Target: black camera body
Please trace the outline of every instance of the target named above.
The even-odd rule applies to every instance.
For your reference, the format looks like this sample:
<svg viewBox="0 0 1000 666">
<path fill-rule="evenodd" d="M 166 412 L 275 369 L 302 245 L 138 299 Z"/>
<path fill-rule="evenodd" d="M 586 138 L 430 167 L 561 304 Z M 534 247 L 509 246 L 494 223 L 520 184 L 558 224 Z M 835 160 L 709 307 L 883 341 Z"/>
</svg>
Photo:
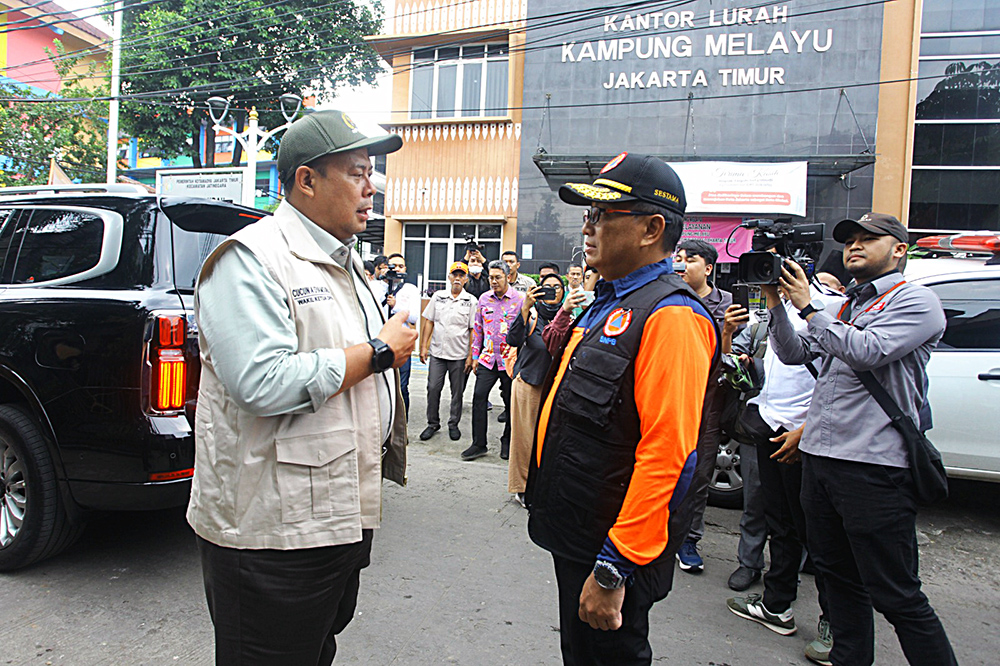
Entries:
<svg viewBox="0 0 1000 666">
<path fill-rule="evenodd" d="M 466 242 L 466 252 L 478 252 L 482 253 L 482 246 L 475 241 L 475 237 L 469 234 L 465 234 L 464 238 Z"/>
<path fill-rule="evenodd" d="M 777 284 L 781 274 L 782 264 L 788 260 L 792 260 L 803 268 L 808 278 L 812 278 L 822 251 L 825 225 L 821 223 L 805 225 L 794 225 L 787 221 L 777 221 L 766 219 L 746 220 L 741 226 L 754 229 L 753 244 L 754 251 L 744 253 L 739 258 L 737 273 L 738 282 L 746 284 Z M 774 246 L 775 252 L 763 251 Z"/>
</svg>

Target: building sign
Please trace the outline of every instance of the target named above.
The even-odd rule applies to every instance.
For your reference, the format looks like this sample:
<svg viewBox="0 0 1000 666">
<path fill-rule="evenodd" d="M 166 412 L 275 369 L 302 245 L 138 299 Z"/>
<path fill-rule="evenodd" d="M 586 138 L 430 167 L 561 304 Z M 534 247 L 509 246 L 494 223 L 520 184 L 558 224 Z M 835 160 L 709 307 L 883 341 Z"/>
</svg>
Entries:
<svg viewBox="0 0 1000 666">
<path fill-rule="evenodd" d="M 561 59 L 562 63 L 609 62 L 608 70 L 601 80 L 605 90 L 661 88 L 707 88 L 713 79 L 724 88 L 742 88 L 758 86 L 783 86 L 789 83 L 785 67 L 777 65 L 740 67 L 732 65 L 731 56 L 764 57 L 777 64 L 781 56 L 792 57 L 805 53 L 825 53 L 834 46 L 835 34 L 833 27 L 808 26 L 808 18 L 790 26 L 788 5 L 709 9 L 706 15 L 697 16 L 693 10 L 604 14 L 603 39 L 561 42 Z M 703 59 L 718 59 L 721 66 L 712 66 Z M 622 66 L 629 60 L 639 62 L 639 66 Z"/>
<path fill-rule="evenodd" d="M 686 217 L 683 231 L 680 240 L 702 240 L 712 245 L 718 252 L 718 263 L 730 263 L 738 261 L 739 255 L 750 250 L 751 246 L 753 230 L 739 227 L 744 218 L 735 217 L 705 217 Z"/>
<path fill-rule="evenodd" d="M 767 163 L 746 163 L 702 161 L 696 162 L 670 163 L 683 182 L 687 201 L 687 213 L 719 213 L 806 216 L 807 162 Z"/>
<path fill-rule="evenodd" d="M 156 171 L 156 194 L 161 195 L 207 198 L 237 203 L 242 201 L 242 186 L 245 168 L 225 168 L 162 170 Z"/>
</svg>

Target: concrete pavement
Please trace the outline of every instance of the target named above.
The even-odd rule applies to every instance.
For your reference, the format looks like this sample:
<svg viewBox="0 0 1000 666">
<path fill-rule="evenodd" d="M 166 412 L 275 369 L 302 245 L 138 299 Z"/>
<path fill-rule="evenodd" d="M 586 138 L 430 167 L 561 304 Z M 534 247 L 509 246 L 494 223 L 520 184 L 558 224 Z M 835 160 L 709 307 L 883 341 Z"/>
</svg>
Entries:
<svg viewBox="0 0 1000 666">
<path fill-rule="evenodd" d="M 357 617 L 341 636 L 337 664 L 407 665 L 458 664 L 491 666 L 559 663 L 556 593 L 551 559 L 526 538 L 527 513 L 506 493 L 506 463 L 498 458 L 500 396 L 494 390 L 489 456 L 467 463 L 458 456 L 469 443 L 472 388 L 467 386 L 462 440 L 452 443 L 445 428 L 425 444 L 416 437 L 424 426 L 426 370 L 415 360 L 411 382 L 409 486 L 385 485 L 382 528 L 376 533 L 371 567 L 363 573 Z M 179 510 L 112 515 L 94 521 L 79 544 L 60 557 L 14 574 L 0 575 L 0 664 L 212 664 L 212 629 L 204 599 L 194 539 Z M 800 633 L 785 638 L 731 614 L 725 607 L 728 575 L 734 570 L 739 512 L 709 507 L 702 549 L 707 571 L 698 577 L 676 571 L 674 591 L 653 609 L 651 637 L 656 662 L 687 665 L 746 666 L 805 663 L 801 648 L 814 637 L 818 610 L 811 577 L 804 576 L 795 610 Z M 962 664 L 995 664 L 1000 648 L 996 617 L 1000 604 L 999 485 L 954 483 L 952 500 L 920 514 L 921 568 L 927 593 L 948 630 Z M 888 666 L 905 664 L 890 625 L 877 618 L 878 664 Z"/>
</svg>

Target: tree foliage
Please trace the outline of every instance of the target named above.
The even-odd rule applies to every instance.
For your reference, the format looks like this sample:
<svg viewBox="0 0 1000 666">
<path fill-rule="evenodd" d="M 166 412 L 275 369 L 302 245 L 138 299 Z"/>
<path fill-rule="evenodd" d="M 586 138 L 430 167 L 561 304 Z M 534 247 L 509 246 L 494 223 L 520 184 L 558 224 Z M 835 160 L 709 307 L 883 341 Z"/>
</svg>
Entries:
<svg viewBox="0 0 1000 666">
<path fill-rule="evenodd" d="M 53 156 L 69 177 L 86 182 L 103 182 L 105 178 L 106 143 L 108 108 L 108 101 L 8 102 L 0 104 L 0 186 L 9 186 L 45 184 L 49 177 L 50 161 Z M 61 92 L 44 94 L 45 99 L 106 97 L 108 93 L 106 74 L 94 62 L 85 68 L 80 66 L 80 58 L 67 57 L 63 46 L 57 38 L 50 56 L 62 82 Z M 2 83 L 0 87 L 0 97 L 39 99 L 39 92 L 14 83 Z"/>
<path fill-rule="evenodd" d="M 381 4 L 363 5 L 347 0 L 166 0 L 137 13 L 126 10 L 123 35 L 122 94 L 142 98 L 123 103 L 122 125 L 125 130 L 168 155 L 189 154 L 199 167 L 198 138 L 203 122 L 210 126 L 206 98 L 216 95 L 231 99 L 230 121 L 235 120 L 241 130 L 251 106 L 257 106 L 263 127 L 274 127 L 284 122 L 278 109 L 278 97 L 285 93 L 328 95 L 340 87 L 372 82 L 381 68 L 376 51 L 362 41 L 364 36 L 379 32 L 381 25 Z"/>
</svg>

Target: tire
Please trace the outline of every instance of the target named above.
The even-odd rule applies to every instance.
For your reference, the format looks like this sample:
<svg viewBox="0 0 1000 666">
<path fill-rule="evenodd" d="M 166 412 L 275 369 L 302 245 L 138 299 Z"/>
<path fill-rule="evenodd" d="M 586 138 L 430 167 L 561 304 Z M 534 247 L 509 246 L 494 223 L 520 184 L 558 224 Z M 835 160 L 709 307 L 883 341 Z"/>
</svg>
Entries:
<svg viewBox="0 0 1000 666">
<path fill-rule="evenodd" d="M 743 481 L 740 463 L 740 443 L 733 439 L 725 439 L 720 445 L 716 463 L 709 482 L 708 503 L 721 508 L 738 509 L 743 509 Z"/>
<path fill-rule="evenodd" d="M 18 405 L 0 405 L 0 571 L 11 571 L 53 556 L 75 542 L 82 532 L 83 524 L 70 522 L 59 487 L 53 462 L 39 427 L 27 409 Z"/>
</svg>

